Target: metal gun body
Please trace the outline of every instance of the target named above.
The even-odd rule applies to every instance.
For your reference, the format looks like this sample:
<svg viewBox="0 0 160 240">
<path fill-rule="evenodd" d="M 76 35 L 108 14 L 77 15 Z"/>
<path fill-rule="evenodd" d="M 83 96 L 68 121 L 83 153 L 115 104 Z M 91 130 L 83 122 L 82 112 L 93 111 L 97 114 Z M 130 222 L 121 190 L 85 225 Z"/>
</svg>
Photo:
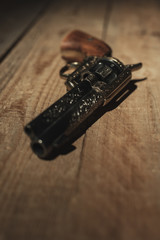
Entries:
<svg viewBox="0 0 160 240">
<path fill-rule="evenodd" d="M 32 121 L 25 126 L 25 132 L 30 137 L 32 150 L 40 157 L 43 158 L 47 157 L 52 151 L 60 149 L 70 138 L 72 134 L 86 118 L 88 118 L 97 108 L 106 104 L 131 80 L 131 71 L 134 65 L 125 65 L 118 60 L 112 57 L 89 57 L 72 73 L 67 77 L 66 84 L 68 91 L 65 95 L 47 109 Z M 137 65 L 140 67 L 141 64 Z"/>
</svg>

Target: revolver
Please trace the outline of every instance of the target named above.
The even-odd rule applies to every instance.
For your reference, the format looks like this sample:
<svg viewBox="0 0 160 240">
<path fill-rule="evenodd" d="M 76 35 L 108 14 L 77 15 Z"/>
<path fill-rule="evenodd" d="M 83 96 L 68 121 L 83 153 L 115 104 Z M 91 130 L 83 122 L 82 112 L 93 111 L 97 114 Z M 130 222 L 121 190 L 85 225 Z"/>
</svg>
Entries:
<svg viewBox="0 0 160 240">
<path fill-rule="evenodd" d="M 77 131 L 79 127 L 90 115 L 94 114 L 95 110 L 107 104 L 128 84 L 132 77 L 132 71 L 138 69 L 143 65 L 140 63 L 129 65 L 125 65 L 119 60 L 111 56 L 111 48 L 107 45 L 106 52 L 101 51 L 102 56 L 93 56 L 89 52 L 89 55 L 85 54 L 84 59 L 81 58 L 78 62 L 71 62 L 75 59 L 73 54 L 63 53 L 66 56 L 62 56 L 69 62 L 60 71 L 60 76 L 66 79 L 65 84 L 67 87 L 67 93 L 24 127 L 24 131 L 31 138 L 31 147 L 34 153 L 41 158 L 47 158 L 52 152 L 56 151 L 56 152 L 63 148 L 69 141 L 72 137 L 73 133 Z M 66 72 L 71 68 L 75 68 L 72 73 L 66 75 Z M 83 35 L 82 39 L 86 38 L 86 33 L 79 32 Z M 77 58 L 81 55 L 76 54 Z"/>
</svg>

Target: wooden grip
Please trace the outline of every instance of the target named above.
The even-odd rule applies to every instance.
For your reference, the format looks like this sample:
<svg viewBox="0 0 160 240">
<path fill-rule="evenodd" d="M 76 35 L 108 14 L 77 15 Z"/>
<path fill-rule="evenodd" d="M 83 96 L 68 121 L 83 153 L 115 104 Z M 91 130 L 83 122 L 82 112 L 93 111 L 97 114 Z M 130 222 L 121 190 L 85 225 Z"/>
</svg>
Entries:
<svg viewBox="0 0 160 240">
<path fill-rule="evenodd" d="M 76 61 L 80 62 L 83 61 L 84 57 L 89 56 L 96 56 L 100 57 L 105 55 L 107 56 L 111 56 L 112 51 L 109 45 L 108 45 L 104 42 L 103 41 L 88 34 L 84 32 L 77 30 L 75 30 L 71 32 L 62 40 L 61 45 L 61 50 L 62 58 L 68 62 L 72 62 Z"/>
</svg>

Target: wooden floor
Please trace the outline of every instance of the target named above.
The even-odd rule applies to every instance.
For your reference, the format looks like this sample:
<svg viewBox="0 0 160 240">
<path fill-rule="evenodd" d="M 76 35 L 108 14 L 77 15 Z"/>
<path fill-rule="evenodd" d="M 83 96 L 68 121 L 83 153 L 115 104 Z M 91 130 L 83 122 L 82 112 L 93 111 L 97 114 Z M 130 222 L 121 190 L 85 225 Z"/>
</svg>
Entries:
<svg viewBox="0 0 160 240">
<path fill-rule="evenodd" d="M 7 7 L 7 3 L 1 8 L 0 45 L 0 146 L 0 240 L 108 240 L 160 240 L 160 234 L 160 2 L 155 0 L 151 1 L 124 1 L 81 1 L 53 1 L 49 3 L 42 1 L 26 1 L 23 5 L 20 1 Z M 23 127 L 43 110 L 63 95 L 66 91 L 63 80 L 59 78 L 59 70 L 65 64 L 60 55 L 59 44 L 65 34 L 74 29 L 80 29 L 104 40 L 112 47 L 114 56 L 120 59 L 126 64 L 130 63 L 143 62 L 143 68 L 132 75 L 134 80 L 130 85 L 134 91 L 114 109 L 105 113 L 78 139 L 74 142 L 75 150 L 67 154 L 63 154 L 51 161 L 40 160 L 30 149 L 28 137 L 24 134 Z"/>
</svg>

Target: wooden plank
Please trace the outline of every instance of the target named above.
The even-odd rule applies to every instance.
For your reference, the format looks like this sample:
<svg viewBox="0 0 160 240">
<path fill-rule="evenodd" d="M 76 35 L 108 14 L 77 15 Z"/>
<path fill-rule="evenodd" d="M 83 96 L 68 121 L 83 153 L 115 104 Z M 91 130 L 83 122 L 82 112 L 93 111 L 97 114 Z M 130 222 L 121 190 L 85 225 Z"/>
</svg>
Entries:
<svg viewBox="0 0 160 240">
<path fill-rule="evenodd" d="M 0 120 L 0 180 L 0 187 L 1 191 L 0 200 L 1 211 L 0 218 L 0 237 L 7 239 L 62 239 L 66 238 L 71 239 L 73 221 L 68 226 L 67 221 L 70 202 L 74 195 L 77 188 L 77 174 L 80 162 L 84 135 L 74 145 L 78 148 L 69 154 L 60 156 L 54 161 L 49 162 L 41 161 L 32 153 L 29 145 L 29 141 L 23 131 L 23 127 L 26 123 L 61 96 L 66 92 L 63 81 L 59 80 L 59 70 L 64 64 L 60 57 L 59 48 L 60 41 L 66 32 L 76 28 L 89 32 L 97 37 L 101 36 L 103 31 L 103 26 L 106 4 L 92 3 L 92 1 L 85 2 L 85 9 L 83 1 L 76 1 L 71 5 L 67 2 L 62 2 L 52 3 L 38 22 L 24 37 L 2 63 L 0 67 L 1 90 L 0 103 L 1 101 Z M 73 238 L 75 236 L 73 231 Z"/>
<path fill-rule="evenodd" d="M 139 2 L 127 1 L 114 2 L 110 15 L 110 5 L 101 4 L 91 1 L 76 1 L 71 5 L 62 1 L 51 5 L 44 16 L 40 20 L 15 48 L 0 66 L 1 90 L 0 100 L 1 104 L 0 118 L 0 187 L 1 191 L 0 200 L 0 239 L 70 239 L 82 240 L 97 239 L 149 239 L 158 240 L 160 235 L 159 227 L 160 217 L 160 196 L 159 185 L 160 177 L 159 160 L 160 152 L 159 143 L 160 135 L 159 95 L 158 68 L 159 60 L 157 56 L 160 50 L 159 41 L 159 26 L 158 19 L 160 8 L 158 1 L 143 1 Z M 58 71 L 64 63 L 60 58 L 59 49 L 60 40 L 66 32 L 75 28 L 87 31 L 97 37 L 102 36 L 112 46 L 114 55 L 127 63 L 142 61 L 144 65 L 143 69 L 132 76 L 136 79 L 147 77 L 147 80 L 135 83 L 138 87 L 128 98 L 112 111 L 108 111 L 89 128 L 86 134 L 75 142 L 76 150 L 66 155 L 62 155 L 50 162 L 41 161 L 31 153 L 28 140 L 23 131 L 23 126 L 30 120 L 62 95 L 65 91 L 63 82 L 59 80 Z M 107 23 L 109 14 L 111 19 Z"/>
<path fill-rule="evenodd" d="M 113 49 L 114 56 L 116 56 L 126 63 L 143 62 L 143 69 L 133 74 L 133 79 L 140 79 L 147 77 L 146 81 L 133 83 L 138 87 L 132 94 L 113 111 L 108 112 L 95 123 L 87 132 L 85 138 L 81 161 L 81 169 L 79 175 L 79 184 L 78 192 L 72 201 L 70 209 L 72 213 L 68 220 L 69 223 L 73 218 L 75 219 L 73 228 L 77 234 L 78 239 L 149 239 L 159 240 L 160 236 L 160 231 L 159 227 L 160 219 L 160 191 L 159 187 L 160 179 L 160 169 L 159 165 L 160 155 L 160 109 L 159 105 L 160 99 L 159 67 L 160 61 L 158 57 L 160 52 L 159 29 L 159 22 L 160 6 L 158 1 L 118 1 L 114 3 L 106 39 Z M 78 212 L 78 208 L 87 210 Z M 78 223 L 82 224 L 78 228 Z M 87 149 L 95 149 L 90 151 Z"/>
<path fill-rule="evenodd" d="M 46 1 L 43 0 L 39 1 L 21 1 L 17 0 L 13 1 L 7 0 L 9 1 L 3 1 L 1 2 L 0 13 L 0 21 L 1 25 L 0 34 L 0 60 L 1 62 L 4 58 L 12 49 L 23 36 L 26 33 L 36 20 L 36 19 L 42 12 L 42 11 L 46 5 Z"/>
</svg>

